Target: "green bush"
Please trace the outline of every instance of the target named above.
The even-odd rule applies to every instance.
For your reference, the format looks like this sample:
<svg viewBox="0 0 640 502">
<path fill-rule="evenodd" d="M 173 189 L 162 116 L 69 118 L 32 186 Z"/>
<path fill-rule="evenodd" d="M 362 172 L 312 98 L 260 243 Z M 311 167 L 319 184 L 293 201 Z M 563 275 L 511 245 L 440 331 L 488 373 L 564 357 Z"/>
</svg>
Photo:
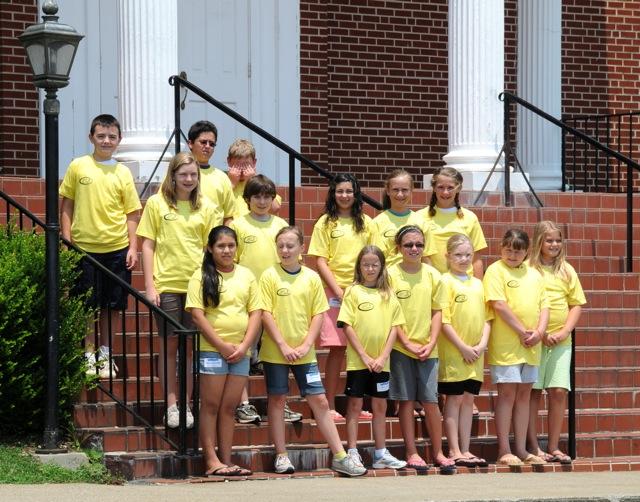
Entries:
<svg viewBox="0 0 640 502">
<path fill-rule="evenodd" d="M 37 434 L 43 431 L 46 402 L 46 355 L 47 343 L 45 329 L 45 243 L 44 236 L 0 226 L 0 434 L 13 435 Z M 74 252 L 61 249 L 60 258 L 59 358 L 59 423 L 62 430 L 68 432 L 72 427 L 72 411 L 73 405 L 85 383 L 85 362 L 81 345 L 93 312 L 84 304 L 84 298 L 69 294 L 78 275 L 76 266 L 79 256 Z"/>
</svg>

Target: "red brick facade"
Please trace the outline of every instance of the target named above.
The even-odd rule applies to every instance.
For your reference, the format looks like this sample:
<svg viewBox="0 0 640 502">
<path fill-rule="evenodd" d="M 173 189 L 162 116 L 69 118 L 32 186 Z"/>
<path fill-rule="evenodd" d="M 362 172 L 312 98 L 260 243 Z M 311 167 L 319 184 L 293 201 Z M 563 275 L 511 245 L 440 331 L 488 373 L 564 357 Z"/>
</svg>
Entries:
<svg viewBox="0 0 640 502">
<path fill-rule="evenodd" d="M 348 170 L 358 175 L 366 186 L 380 186 L 390 167 L 405 167 L 416 175 L 426 174 L 442 164 L 442 158 L 447 152 L 447 89 L 448 77 L 447 28 L 448 2 L 443 0 L 300 0 L 301 152 L 334 172 Z M 634 110 L 639 87 L 637 54 L 639 46 L 634 30 L 640 20 L 640 1 L 595 1 L 563 0 L 562 23 L 562 95 L 564 115 L 580 115 Z M 38 121 L 37 98 L 23 50 L 15 37 L 37 20 L 36 0 L 5 0 L 0 3 L 0 123 L 0 175 L 38 175 Z M 505 0 L 505 88 L 516 91 L 517 21 L 517 0 Z M 628 119 L 623 119 L 621 126 L 613 128 L 611 146 L 635 155 L 637 146 L 629 147 Z M 308 168 L 302 168 L 302 184 L 325 183 Z M 640 144 L 634 134 L 631 143 Z"/>
<path fill-rule="evenodd" d="M 32 83 L 32 73 L 27 61 L 25 52 L 16 37 L 24 31 L 26 27 L 37 22 L 36 0 L 2 0 L 0 4 L 0 18 L 2 22 L 0 29 L 0 175 L 34 176 L 39 174 L 39 154 L 38 95 Z"/>
</svg>

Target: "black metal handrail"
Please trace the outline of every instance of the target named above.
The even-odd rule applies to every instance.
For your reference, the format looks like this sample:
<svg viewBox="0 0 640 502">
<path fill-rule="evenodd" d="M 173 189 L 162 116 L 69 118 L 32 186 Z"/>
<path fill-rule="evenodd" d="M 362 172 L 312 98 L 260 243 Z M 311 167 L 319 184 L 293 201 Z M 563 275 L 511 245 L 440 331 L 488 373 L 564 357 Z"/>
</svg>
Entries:
<svg viewBox="0 0 640 502">
<path fill-rule="evenodd" d="M 304 164 L 320 175 L 330 180 L 334 179 L 335 175 L 327 170 L 255 124 L 221 102 L 217 100 L 191 82 L 177 75 L 169 77 L 169 84 L 175 87 L 174 98 L 174 125 L 175 153 L 180 151 L 180 135 L 175 133 L 180 130 L 180 115 L 181 111 L 180 86 L 184 87 L 192 92 L 227 115 L 263 138 L 287 154 L 289 158 L 289 221 L 291 225 L 295 224 L 295 159 Z M 383 209 L 381 204 L 364 193 L 362 200 L 378 210 Z"/>
<path fill-rule="evenodd" d="M 136 368 L 135 383 L 137 392 L 135 401 L 129 401 L 127 386 L 129 374 L 126 361 L 128 354 L 126 335 L 127 331 L 126 309 L 121 311 L 122 327 L 123 366 L 121 375 L 115 378 L 110 374 L 107 384 L 98 380 L 97 387 L 146 428 L 177 450 L 179 455 L 183 457 L 190 451 L 197 451 L 198 447 L 197 426 L 198 422 L 198 395 L 197 391 L 198 365 L 197 357 L 198 343 L 197 331 L 187 329 L 161 309 L 152 303 L 141 293 L 67 239 L 60 237 L 60 241 L 70 249 L 81 254 L 84 260 L 90 263 L 96 274 L 101 275 L 103 280 L 108 280 L 110 285 L 123 288 L 134 301 L 135 325 L 135 344 Z M 171 324 L 179 338 L 179 346 L 180 358 L 178 371 L 179 389 L 178 387 L 180 422 L 177 440 L 170 435 L 165 423 L 164 430 L 157 428 L 155 408 L 156 399 L 153 382 L 154 369 L 153 358 L 154 316 L 167 326 Z M 21 230 L 25 230 L 25 219 L 31 222 L 31 230 L 44 229 L 45 223 L 38 217 L 7 194 L 0 190 L 0 198 L 5 201 L 5 220 L 8 229 L 10 221 L 15 218 L 17 227 Z M 186 395 L 187 368 L 185 355 L 188 337 L 194 337 L 192 374 L 194 381 L 193 410 L 195 423 L 190 450 L 186 429 L 186 409 L 188 399 Z M 150 396 L 150 410 L 146 418 L 142 413 L 142 389 L 140 340 L 142 336 L 148 336 L 149 352 Z M 108 345 L 110 352 L 108 364 L 111 365 L 113 342 L 113 327 L 109 321 Z M 140 326 L 142 315 L 148 315 L 149 323 L 148 333 L 144 333 Z M 122 380 L 122 393 L 115 392 L 114 381 Z M 166 404 L 167 390 L 164 386 L 162 399 Z M 167 381 L 166 361 L 164 365 L 165 370 L 164 381 Z M 141 312 L 141 305 L 147 309 L 147 313 Z M 167 344 L 165 336 L 163 343 Z"/>
<path fill-rule="evenodd" d="M 627 216 L 627 249 L 626 264 L 627 272 L 633 272 L 633 210 L 632 169 L 636 171 L 640 171 L 640 164 L 619 152 L 603 144 L 594 138 L 554 117 L 530 103 L 507 91 L 503 91 L 499 96 L 499 99 L 504 102 L 505 112 L 505 116 L 508 116 L 508 108 L 512 102 L 521 106 L 560 128 L 563 132 L 571 134 L 600 151 L 616 159 L 627 166 L 627 206 L 626 210 Z M 505 198 L 510 197 L 508 183 L 509 171 L 505 168 Z M 564 190 L 566 180 L 563 171 L 562 184 Z"/>
</svg>

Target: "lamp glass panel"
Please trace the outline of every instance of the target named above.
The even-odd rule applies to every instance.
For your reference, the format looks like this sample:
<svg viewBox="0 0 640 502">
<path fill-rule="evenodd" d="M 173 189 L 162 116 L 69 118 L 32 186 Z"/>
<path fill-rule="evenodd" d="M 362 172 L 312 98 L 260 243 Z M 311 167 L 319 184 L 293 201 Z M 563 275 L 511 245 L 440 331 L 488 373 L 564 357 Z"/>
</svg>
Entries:
<svg viewBox="0 0 640 502">
<path fill-rule="evenodd" d="M 47 73 L 51 75 L 57 75 L 68 76 L 75 51 L 75 46 L 64 41 L 51 41 L 48 46 L 49 62 L 49 68 Z"/>
<path fill-rule="evenodd" d="M 32 68 L 34 75 L 41 75 L 45 73 L 45 53 L 44 46 L 39 43 L 33 43 L 26 48 L 28 56 L 28 59 Z"/>
</svg>

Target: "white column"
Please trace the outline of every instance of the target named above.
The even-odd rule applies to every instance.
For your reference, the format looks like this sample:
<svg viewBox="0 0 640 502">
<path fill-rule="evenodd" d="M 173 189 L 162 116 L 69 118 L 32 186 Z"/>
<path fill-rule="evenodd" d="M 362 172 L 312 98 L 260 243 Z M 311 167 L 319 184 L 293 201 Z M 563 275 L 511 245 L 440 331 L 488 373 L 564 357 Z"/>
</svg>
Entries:
<svg viewBox="0 0 640 502">
<path fill-rule="evenodd" d="M 446 165 L 457 169 L 464 175 L 464 189 L 477 190 L 481 188 L 501 149 L 503 138 L 503 108 L 498 96 L 504 85 L 504 0 L 449 0 L 449 50 L 449 99 L 448 103 L 449 151 L 444 157 Z M 491 177 L 488 189 L 493 191 L 502 177 L 501 173 L 503 162 L 496 167 L 499 172 Z"/>
<path fill-rule="evenodd" d="M 168 83 L 168 78 L 178 72 L 177 0 L 118 0 L 119 66 L 119 118 L 121 122 L 123 137 L 116 158 L 130 167 L 135 177 L 141 180 L 148 179 L 165 146 L 173 128 L 173 88 Z M 174 151 L 170 145 L 164 160 L 153 178 L 161 181 L 166 171 L 166 163 Z"/>
<path fill-rule="evenodd" d="M 561 0 L 518 0 L 518 60 L 517 81 L 518 95 L 558 119 L 561 115 Z M 517 155 L 525 171 L 529 171 L 533 187 L 538 190 L 557 190 L 561 188 L 561 129 L 525 109 L 518 107 Z"/>
</svg>

